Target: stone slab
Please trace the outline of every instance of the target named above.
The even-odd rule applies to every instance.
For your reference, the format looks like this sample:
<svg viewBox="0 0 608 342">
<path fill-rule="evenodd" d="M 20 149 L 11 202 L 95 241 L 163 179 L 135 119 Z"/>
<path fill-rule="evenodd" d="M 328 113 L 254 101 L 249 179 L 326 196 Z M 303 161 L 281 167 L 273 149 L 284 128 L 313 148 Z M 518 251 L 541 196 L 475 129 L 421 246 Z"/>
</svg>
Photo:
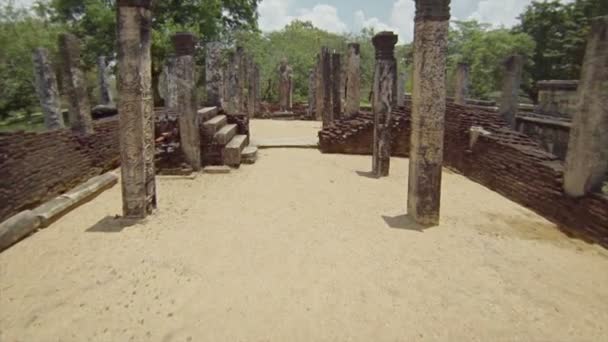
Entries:
<svg viewBox="0 0 608 342">
<path fill-rule="evenodd" d="M 207 166 L 203 168 L 203 172 L 209 174 L 226 174 L 231 172 L 231 168 L 227 166 L 223 165 L 218 166 L 212 165 L 214 166 Z"/>
<path fill-rule="evenodd" d="M 204 107 L 206 108 L 202 108 L 197 111 L 197 116 L 201 123 L 209 120 L 219 114 L 219 108 L 217 107 Z"/>
<path fill-rule="evenodd" d="M 252 146 L 246 146 L 241 153 L 241 163 L 248 164 L 253 164 L 257 161 L 257 157 L 258 147 Z"/>
<path fill-rule="evenodd" d="M 232 166 L 239 166 L 241 163 L 241 152 L 245 147 L 247 143 L 247 135 L 237 135 L 225 146 L 223 154 L 223 161 L 225 165 Z"/>
<path fill-rule="evenodd" d="M 203 123 L 203 132 L 208 136 L 212 136 L 216 133 L 223 127 L 227 124 L 227 116 L 225 115 L 218 115 L 208 120 Z"/>
<path fill-rule="evenodd" d="M 236 135 L 237 131 L 237 125 L 235 124 L 230 124 L 223 127 L 214 135 L 214 139 L 217 144 L 221 145 L 225 145 Z"/>
<path fill-rule="evenodd" d="M 295 137 L 293 138 L 285 138 L 263 139 L 253 139 L 251 144 L 258 147 L 259 149 L 280 148 L 318 148 L 318 137 Z"/>
<path fill-rule="evenodd" d="M 5 250 L 23 238 L 32 233 L 40 226 L 40 220 L 35 213 L 29 210 L 26 210 L 15 215 L 0 224 L 0 252 Z"/>
</svg>

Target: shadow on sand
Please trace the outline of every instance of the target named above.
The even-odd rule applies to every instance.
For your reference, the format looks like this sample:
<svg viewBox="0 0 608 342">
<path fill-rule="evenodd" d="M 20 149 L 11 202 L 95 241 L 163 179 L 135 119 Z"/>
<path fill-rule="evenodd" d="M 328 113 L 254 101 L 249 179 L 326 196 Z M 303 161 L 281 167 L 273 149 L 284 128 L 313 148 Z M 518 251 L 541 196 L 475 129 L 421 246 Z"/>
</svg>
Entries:
<svg viewBox="0 0 608 342">
<path fill-rule="evenodd" d="M 358 176 L 374 179 L 378 179 L 378 177 L 377 176 L 372 173 L 374 172 L 368 171 L 356 171 L 357 175 L 360 175 Z"/>
<path fill-rule="evenodd" d="M 106 216 L 95 224 L 86 230 L 86 232 L 107 233 L 119 233 L 125 228 L 138 224 L 139 220 L 129 219 L 123 218 L 119 216 Z"/>
<path fill-rule="evenodd" d="M 409 230 L 413 231 L 422 232 L 427 229 L 432 227 L 430 226 L 426 226 L 416 223 L 412 217 L 407 214 L 403 214 L 405 215 L 400 215 L 392 217 L 390 216 L 382 216 L 384 220 L 389 227 L 394 229 Z"/>
</svg>

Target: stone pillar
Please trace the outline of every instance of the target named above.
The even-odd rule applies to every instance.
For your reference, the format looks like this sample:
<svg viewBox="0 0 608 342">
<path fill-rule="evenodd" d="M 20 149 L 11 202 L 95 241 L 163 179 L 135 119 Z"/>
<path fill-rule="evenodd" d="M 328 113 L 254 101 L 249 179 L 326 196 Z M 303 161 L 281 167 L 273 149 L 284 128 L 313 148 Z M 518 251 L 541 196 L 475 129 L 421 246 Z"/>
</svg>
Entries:
<svg viewBox="0 0 608 342">
<path fill-rule="evenodd" d="M 405 105 L 405 83 L 407 78 L 407 74 L 405 70 L 403 70 L 398 72 L 397 85 L 396 103 L 398 107 L 401 107 Z"/>
<path fill-rule="evenodd" d="M 310 118 L 315 118 L 316 98 L 316 67 L 312 69 L 311 69 L 309 73 L 308 84 L 308 106 L 307 113 Z"/>
<path fill-rule="evenodd" d="M 333 120 L 340 119 L 342 116 L 342 99 L 341 95 L 342 91 L 342 71 L 341 54 L 333 52 L 331 56 L 331 90 L 332 94 Z"/>
<path fill-rule="evenodd" d="M 502 95 L 499 110 L 500 115 L 504 118 L 510 128 L 515 130 L 516 126 L 516 119 L 519 102 L 518 96 L 520 88 L 524 59 L 521 55 L 510 55 L 504 62 L 504 69 L 505 67 L 504 75 Z"/>
<path fill-rule="evenodd" d="M 256 85 L 256 66 L 252 56 L 248 57 L 248 68 L 247 66 L 248 75 L 247 79 L 248 79 L 248 94 L 247 98 L 248 100 L 247 109 L 248 115 L 251 119 L 255 116 L 256 110 L 256 101 L 257 95 L 256 97 L 257 92 Z"/>
<path fill-rule="evenodd" d="M 323 97 L 324 99 L 323 91 L 322 74 L 322 70 L 323 48 L 321 52 L 316 56 L 316 62 L 314 72 L 315 70 L 315 98 L 314 119 L 320 121 L 322 120 L 323 114 Z"/>
<path fill-rule="evenodd" d="M 317 91 L 317 105 L 318 111 L 317 116 L 321 117 L 324 127 L 328 126 L 333 120 L 333 114 L 331 78 L 331 55 L 328 48 L 323 47 L 319 58 L 319 63 Z"/>
<path fill-rule="evenodd" d="M 99 56 L 97 61 L 98 67 L 98 77 L 100 96 L 100 101 L 102 105 L 112 105 L 113 101 L 110 88 L 107 71 L 107 65 L 105 56 Z"/>
<path fill-rule="evenodd" d="M 210 42 L 206 44 L 206 57 L 205 61 L 206 75 L 206 106 L 214 106 L 221 107 L 221 97 L 222 79 L 221 54 L 222 46 L 220 42 Z"/>
<path fill-rule="evenodd" d="M 76 132 L 87 134 L 93 133 L 93 125 L 90 106 L 88 97 L 86 80 L 81 68 L 80 51 L 80 42 L 74 35 L 68 34 L 61 34 L 59 37 L 59 48 L 62 58 L 63 83 L 69 106 L 69 115 L 71 128 Z"/>
<path fill-rule="evenodd" d="M 236 77 L 236 88 L 234 91 L 236 96 L 234 100 L 235 102 L 235 112 L 240 114 L 244 113 L 244 107 L 245 99 L 244 95 L 245 85 L 245 77 L 244 68 L 245 52 L 243 47 L 237 46 L 235 55 L 235 59 L 233 64 L 234 70 Z"/>
<path fill-rule="evenodd" d="M 59 129 L 65 127 L 61 106 L 60 97 L 58 89 L 56 76 L 49 58 L 49 54 L 47 50 L 43 48 L 36 48 L 33 54 L 33 59 L 36 91 L 41 105 L 44 116 L 44 121 L 46 129 Z"/>
<path fill-rule="evenodd" d="M 360 112 L 360 102 L 361 98 L 360 79 L 361 68 L 360 45 L 357 43 L 350 43 L 348 46 L 348 61 L 346 75 L 346 90 L 345 99 L 346 97 L 345 116 L 347 117 L 355 115 Z"/>
<path fill-rule="evenodd" d="M 241 98 L 242 92 L 240 91 L 239 70 L 239 55 L 234 52 L 229 52 L 229 60 L 227 68 L 226 93 L 227 96 L 226 101 L 227 107 L 226 109 L 228 114 L 238 114 L 241 102 Z"/>
<path fill-rule="evenodd" d="M 569 196 L 579 197 L 600 188 L 603 180 L 608 176 L 608 16 L 593 18 L 582 68 L 580 81 L 578 85 L 578 106 L 573 119 L 565 165 L 564 182 L 564 190 Z"/>
<path fill-rule="evenodd" d="M 396 103 L 395 97 L 396 93 L 396 61 L 394 55 L 394 49 L 399 37 L 392 32 L 381 32 L 373 37 L 372 41 L 375 48 L 375 55 L 376 59 L 373 86 L 373 99 L 372 104 L 374 115 L 372 173 L 377 177 L 389 176 L 391 147 L 391 113 Z"/>
<path fill-rule="evenodd" d="M 455 103 L 459 105 L 466 105 L 466 98 L 468 97 L 469 85 L 469 71 L 470 69 L 468 63 L 458 63 L 456 71 L 455 94 Z"/>
<path fill-rule="evenodd" d="M 445 75 L 446 71 L 447 42 L 450 12 L 450 0 L 416 0 L 416 7 L 414 41 L 414 60 L 411 128 L 409 166 L 408 199 L 408 213 L 417 223 L 425 225 L 435 225 L 439 223 L 440 213 L 441 187 L 443 156 L 444 132 L 444 121 L 446 105 Z"/>
<path fill-rule="evenodd" d="M 191 33 L 177 33 L 172 38 L 174 50 L 176 54 L 175 69 L 177 97 L 177 112 L 179 116 L 179 127 L 181 148 L 187 161 L 195 171 L 201 170 L 201 158 L 199 124 L 196 119 L 197 113 L 196 78 L 194 54 L 197 39 L 195 35 Z"/>
<path fill-rule="evenodd" d="M 166 63 L 167 63 L 166 93 L 165 108 L 177 111 L 179 106 L 178 101 L 178 90 L 177 61 L 177 57 L 174 53 L 168 56 Z"/>
<path fill-rule="evenodd" d="M 292 107 L 291 100 L 293 69 L 289 66 L 286 58 L 283 58 L 278 69 L 279 83 L 279 101 L 280 107 L 282 112 L 290 111 Z"/>
<path fill-rule="evenodd" d="M 150 9 L 152 0 L 118 0 L 117 5 L 118 47 L 118 89 L 120 96 L 118 103 L 120 118 L 120 143 L 122 184 L 123 216 L 129 218 L 144 218 L 156 208 L 156 194 L 154 156 L 155 152 L 153 98 L 150 48 L 151 44 L 151 27 L 152 17 Z"/>
<path fill-rule="evenodd" d="M 253 80 L 255 88 L 254 99 L 255 97 L 255 102 L 254 113 L 255 113 L 259 114 L 261 109 L 260 107 L 262 90 L 261 89 L 261 81 L 260 68 L 259 66 L 256 62 L 254 65 L 254 80 Z"/>
</svg>

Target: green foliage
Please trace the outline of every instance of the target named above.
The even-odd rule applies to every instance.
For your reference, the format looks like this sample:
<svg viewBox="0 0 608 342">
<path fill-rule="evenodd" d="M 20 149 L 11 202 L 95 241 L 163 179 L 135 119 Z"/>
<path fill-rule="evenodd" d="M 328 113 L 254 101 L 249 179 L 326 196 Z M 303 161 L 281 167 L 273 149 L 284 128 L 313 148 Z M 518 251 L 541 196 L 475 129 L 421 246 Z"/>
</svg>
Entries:
<svg viewBox="0 0 608 342">
<path fill-rule="evenodd" d="M 528 65 L 527 70 L 531 75 L 534 82 L 542 80 L 559 79 L 578 79 L 585 51 L 586 42 L 590 27 L 590 19 L 597 16 L 608 15 L 608 0 L 580 0 L 567 4 L 555 1 L 534 1 L 527 7 L 525 12 L 520 17 L 520 24 L 514 28 L 514 32 L 523 32 L 531 36 L 537 44 L 532 57 L 533 61 Z M 532 97 L 536 97 L 536 90 L 532 86 L 529 90 Z"/>
<path fill-rule="evenodd" d="M 38 100 L 36 96 L 34 85 L 34 77 L 32 59 L 32 52 L 37 47 L 46 47 L 54 54 L 58 33 L 64 28 L 60 25 L 53 24 L 42 18 L 25 10 L 16 8 L 12 0 L 5 4 L 0 6 L 0 53 L 0 118 L 4 119 L 14 112 L 23 111 L 28 114 L 36 110 L 38 105 Z"/>
<path fill-rule="evenodd" d="M 495 91 L 501 89 L 503 74 L 503 61 L 507 56 L 517 53 L 529 58 L 534 50 L 536 43 L 525 33 L 514 33 L 506 29 L 491 29 L 489 25 L 479 23 L 475 21 L 455 21 L 449 33 L 448 50 L 448 59 L 449 91 L 453 93 L 453 78 L 456 67 L 459 62 L 467 62 L 470 66 L 470 96 L 475 98 L 490 99 Z M 525 86 L 529 84 L 531 78 L 525 74 L 522 80 Z"/>
</svg>

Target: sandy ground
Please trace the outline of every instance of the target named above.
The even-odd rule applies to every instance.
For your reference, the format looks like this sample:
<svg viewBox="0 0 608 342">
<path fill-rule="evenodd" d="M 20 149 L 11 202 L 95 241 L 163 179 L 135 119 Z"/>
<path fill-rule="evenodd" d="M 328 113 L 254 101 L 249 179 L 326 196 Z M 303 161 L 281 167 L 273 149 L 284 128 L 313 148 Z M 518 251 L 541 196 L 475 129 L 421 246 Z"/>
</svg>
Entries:
<svg viewBox="0 0 608 342">
<path fill-rule="evenodd" d="M 447 341 L 608 341 L 608 253 L 600 248 L 567 238 L 546 220 L 493 192 L 450 171 L 444 173 L 442 225 L 423 230 L 405 219 L 407 159 L 394 159 L 391 177 L 378 180 L 359 174 L 370 169 L 371 157 L 324 155 L 315 150 L 263 150 L 257 164 L 245 166 L 229 175 L 201 175 L 194 180 L 158 178 L 159 211 L 144 222 L 128 226 L 113 217 L 121 213 L 120 190 L 117 186 L 0 255 L 0 341 Z M 310 123 L 293 123 L 295 132 L 310 127 Z"/>
</svg>

